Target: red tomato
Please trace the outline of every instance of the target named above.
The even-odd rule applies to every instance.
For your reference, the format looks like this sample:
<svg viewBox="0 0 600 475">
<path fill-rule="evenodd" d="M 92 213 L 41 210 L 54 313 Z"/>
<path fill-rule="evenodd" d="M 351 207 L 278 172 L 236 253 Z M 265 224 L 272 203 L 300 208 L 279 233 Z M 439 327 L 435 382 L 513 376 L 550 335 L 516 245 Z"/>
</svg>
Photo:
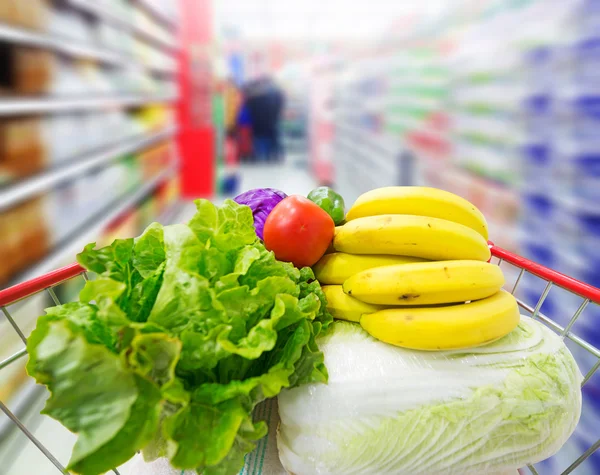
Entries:
<svg viewBox="0 0 600 475">
<path fill-rule="evenodd" d="M 276 258 L 281 261 L 293 263 L 296 267 L 313 266 L 324 254 L 334 237 L 335 225 L 333 220 L 326 212 L 313 202 L 301 196 L 292 195 L 284 199 L 275 206 L 267 218 L 264 228 L 264 243 L 266 248 L 274 252 Z"/>
</svg>

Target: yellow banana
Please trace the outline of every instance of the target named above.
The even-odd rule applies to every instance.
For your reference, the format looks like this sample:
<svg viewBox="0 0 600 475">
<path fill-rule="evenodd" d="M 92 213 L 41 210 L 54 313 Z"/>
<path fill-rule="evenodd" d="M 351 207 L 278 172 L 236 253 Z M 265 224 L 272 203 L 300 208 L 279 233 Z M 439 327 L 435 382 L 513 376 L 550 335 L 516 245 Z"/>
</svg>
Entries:
<svg viewBox="0 0 600 475">
<path fill-rule="evenodd" d="M 446 191 L 434 188 L 411 186 L 398 186 L 374 189 L 360 196 L 347 214 L 346 219 L 348 221 L 363 217 L 387 214 L 401 214 L 425 216 L 446 219 L 467 226 L 482 235 L 484 239 L 488 240 L 488 227 L 484 216 L 476 207 L 462 197 Z"/>
<path fill-rule="evenodd" d="M 321 287 L 327 298 L 328 303 L 327 308 L 334 318 L 355 322 L 359 322 L 362 315 L 379 311 L 388 307 L 367 304 L 345 294 L 342 289 L 342 285 L 326 285 Z"/>
<path fill-rule="evenodd" d="M 399 256 L 369 255 L 357 255 L 342 253 L 331 253 L 323 256 L 313 268 L 316 278 L 322 284 L 343 284 L 350 277 L 362 271 L 378 267 L 424 261 L 415 257 Z"/>
<path fill-rule="evenodd" d="M 486 298 L 498 292 L 504 284 L 504 276 L 499 266 L 480 261 L 470 260 L 453 260 L 402 264 L 376 268 L 357 273 L 344 282 L 343 287 L 344 292 L 366 303 L 385 305 L 424 305 L 456 303 Z"/>
<path fill-rule="evenodd" d="M 355 219 L 336 229 L 333 244 L 336 251 L 354 254 L 387 254 L 417 257 L 433 260 L 443 260 L 466 259 L 488 261 L 490 257 L 490 251 L 486 240 L 474 230 L 458 223 L 442 219 L 422 216 L 402 215 L 381 215 Z"/>
<path fill-rule="evenodd" d="M 492 342 L 510 333 L 517 325 L 520 319 L 518 305 L 512 294 L 502 290 L 488 298 L 465 304 L 429 307 L 409 307 L 389 309 L 362 316 L 360 322 L 363 328 L 374 337 L 387 343 L 406 348 L 421 350 L 444 350 L 470 348 Z"/>
</svg>

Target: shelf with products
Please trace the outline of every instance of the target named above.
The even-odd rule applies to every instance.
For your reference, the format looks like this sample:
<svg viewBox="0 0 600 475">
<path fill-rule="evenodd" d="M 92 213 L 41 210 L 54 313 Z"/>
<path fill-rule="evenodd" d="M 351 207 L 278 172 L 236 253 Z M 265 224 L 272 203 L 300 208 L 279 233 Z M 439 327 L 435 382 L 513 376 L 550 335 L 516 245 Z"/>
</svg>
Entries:
<svg viewBox="0 0 600 475">
<path fill-rule="evenodd" d="M 166 224 L 178 213 L 179 177 L 174 141 L 176 115 L 168 105 L 178 99 L 176 25 L 159 19 L 139 0 L 1 0 L 0 5 L 0 63 L 4 72 L 0 81 L 0 253 L 0 287 L 41 275 L 72 262 L 85 244 L 95 240 L 102 246 L 109 239 L 137 236 L 147 224 L 157 219 Z M 19 416 L 25 411 L 30 431 L 45 417 L 39 415 L 40 405 L 46 393 L 28 379 L 24 368 L 27 358 L 21 356 L 22 344 L 0 311 L 0 365 L 14 354 L 20 358 L 3 372 L 0 382 L 0 399 Z M 27 452 L 19 431 L 7 426 L 7 419 L 0 421 L 0 459 L 5 473 L 45 472 L 35 460 L 37 454 L 26 454 L 33 462 L 25 468 L 15 468 L 13 461 Z M 51 302 L 45 292 L 30 300 L 11 305 L 10 309 L 28 335 L 35 325 L 35 320 Z M 61 285 L 55 292 L 69 299 L 73 289 Z M 44 429 L 45 435 L 55 436 L 55 431 Z"/>
<path fill-rule="evenodd" d="M 176 28 L 176 14 L 174 9 L 171 9 L 170 14 L 166 9 L 171 5 L 169 1 L 145 0 L 133 0 L 133 2 L 146 11 L 156 19 L 171 28 Z"/>
<path fill-rule="evenodd" d="M 21 102 L 58 100 L 62 99 L 78 101 L 107 98 L 127 99 L 132 96 L 150 101 L 157 97 L 163 102 L 165 97 L 178 95 L 178 85 L 170 79 L 146 74 L 144 70 L 133 66 L 125 68 L 102 68 L 92 63 L 73 61 L 47 51 L 18 46 L 7 48 L 0 44 L 0 55 L 4 60 L 4 74 L 0 80 L 1 102 L 5 103 L 16 100 Z"/>
<path fill-rule="evenodd" d="M 65 37 L 59 35 L 32 31 L 0 22 L 0 42 L 36 48 L 47 51 L 52 51 L 76 59 L 86 59 L 117 67 L 137 68 L 151 74 L 164 75 L 172 75 L 176 73 L 175 60 L 162 57 L 160 53 L 154 53 L 150 59 L 141 59 L 138 47 L 138 55 L 132 52 L 122 51 L 100 45 L 89 44 L 85 41 L 75 41 L 71 38 Z M 143 56 L 148 57 L 146 52 Z"/>
<path fill-rule="evenodd" d="M 0 188 L 0 212 L 23 201 L 46 191 L 60 184 L 83 174 L 100 166 L 104 166 L 128 154 L 137 152 L 171 137 L 176 134 L 176 127 L 170 127 L 165 130 L 151 134 L 136 137 L 104 148 L 96 153 L 71 160 L 63 166 L 47 170 L 33 177 L 4 188 Z"/>
<path fill-rule="evenodd" d="M 109 64 L 126 65 L 136 62 L 150 73 L 167 74 L 174 74 L 176 69 L 175 40 L 171 33 L 150 19 L 144 10 L 134 7 L 117 10 L 118 5 L 124 6 L 128 4 L 114 2 L 111 6 L 107 4 L 83 0 L 70 0 L 66 3 L 58 3 L 52 8 L 46 3 L 40 0 L 32 0 L 20 3 L 15 0 L 3 0 L 4 8 L 0 8 L 0 37 L 3 41 L 53 50 L 70 56 L 95 60 Z M 105 16 L 114 19 L 128 17 L 129 29 L 121 28 L 110 21 L 89 21 L 99 17 L 92 12 L 103 12 Z"/>
<path fill-rule="evenodd" d="M 131 25 L 132 7 L 129 3 L 112 1 L 114 2 L 86 0 L 66 0 L 67 5 L 85 13 L 93 16 L 103 21 L 128 29 Z"/>
<path fill-rule="evenodd" d="M 400 149 L 397 143 L 395 144 L 387 142 L 386 137 L 358 128 L 349 130 L 354 130 L 354 134 L 336 133 L 336 136 L 339 136 L 346 147 L 354 149 L 364 157 L 365 162 L 374 166 L 374 170 L 378 171 L 382 170 L 388 173 L 393 173 L 395 166 L 395 160 L 400 153 Z"/>
<path fill-rule="evenodd" d="M 68 0 L 67 3 L 71 6 L 81 11 L 91 15 L 101 20 L 112 24 L 129 34 L 134 35 L 142 40 L 171 53 L 177 52 L 177 45 L 171 33 L 162 28 L 154 26 L 154 22 L 148 19 L 140 19 L 140 15 L 145 15 L 145 12 L 136 12 L 135 4 L 128 5 L 128 9 L 124 7 L 125 3 L 121 5 L 120 12 L 114 8 L 119 4 L 116 3 L 110 8 L 106 5 L 93 0 Z M 143 22 L 144 26 L 140 26 Z"/>
<path fill-rule="evenodd" d="M 174 171 L 171 145 L 167 142 L 162 145 L 157 145 L 134 156 L 129 156 L 107 167 L 89 172 L 41 196 L 31 199 L 0 213 L 2 239 L 0 243 L 2 254 L 11 257 L 4 260 L 1 270 L 0 285 L 4 285 L 10 281 L 22 281 L 49 271 L 58 266 L 57 259 L 72 248 L 68 246 L 79 233 L 87 233 L 86 227 L 103 221 L 102 215 L 107 214 L 111 216 L 116 209 L 129 203 L 132 191 L 137 191 L 153 187 L 167 176 L 171 176 Z M 116 195 L 121 197 L 117 200 L 111 199 Z"/>
<path fill-rule="evenodd" d="M 45 172 L 60 170 L 114 147 L 152 136 L 171 127 L 175 120 L 174 112 L 171 107 L 154 106 L 129 109 L 89 110 L 63 113 L 6 117 L 0 123 L 0 190 L 6 190 L 17 184 Z"/>
<path fill-rule="evenodd" d="M 121 96 L 117 95 L 115 96 L 84 98 L 57 98 L 53 97 L 31 98 L 6 98 L 0 99 L 0 116 L 12 116 L 55 112 L 78 111 L 93 109 L 109 109 L 114 108 L 137 107 L 154 104 L 175 102 L 178 97 L 174 95 L 158 96 L 149 96 L 135 95 Z"/>
<path fill-rule="evenodd" d="M 79 43 L 75 43 L 67 39 L 62 39 L 43 33 L 27 30 L 23 28 L 2 23 L 0 23 L 0 41 L 27 46 L 54 50 L 60 53 L 80 58 L 95 60 L 105 63 L 121 66 L 127 63 L 128 59 L 120 53 L 108 50 L 102 47 L 83 45 Z"/>
</svg>

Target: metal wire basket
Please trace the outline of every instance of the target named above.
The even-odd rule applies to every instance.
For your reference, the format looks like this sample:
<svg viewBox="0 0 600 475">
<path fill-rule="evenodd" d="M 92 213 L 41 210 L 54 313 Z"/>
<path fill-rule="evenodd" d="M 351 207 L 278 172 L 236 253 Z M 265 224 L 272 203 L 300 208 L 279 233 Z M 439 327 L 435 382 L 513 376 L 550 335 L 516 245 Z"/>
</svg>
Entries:
<svg viewBox="0 0 600 475">
<path fill-rule="evenodd" d="M 563 338 L 571 341 L 587 352 L 594 360 L 592 367 L 584 376 L 582 387 L 586 385 L 600 366 L 600 350 L 572 332 L 573 327 L 580 315 L 591 302 L 600 304 L 600 289 L 596 288 L 498 247 L 490 243 L 494 263 L 509 265 L 518 270 L 518 275 L 509 290 L 514 294 L 517 290 L 525 275 L 530 274 L 539 278 L 547 283 L 536 302 L 527 302 L 522 299 L 517 298 L 520 307 L 531 314 L 534 319 L 538 319 Z M 59 285 L 73 279 L 80 278 L 87 280 L 85 270 L 76 263 L 39 277 L 0 291 L 0 308 L 7 320 L 25 345 L 26 339 L 24 332 L 8 310 L 8 306 L 46 291 L 57 306 L 61 304 L 54 289 Z M 564 327 L 542 313 L 541 309 L 553 287 L 559 287 L 581 299 L 580 305 Z M 7 406 L 4 402 L 0 401 L 0 408 L 16 426 L 52 463 L 60 473 L 68 474 L 67 470 L 53 454 L 48 450 Z M 577 457 L 561 474 L 568 474 L 573 472 L 600 447 L 600 438 Z M 26 355 L 26 349 L 24 348 L 0 362 L 0 371 Z M 538 470 L 533 466 L 528 466 L 529 473 L 538 474 Z M 119 474 L 116 468 L 112 472 Z"/>
</svg>

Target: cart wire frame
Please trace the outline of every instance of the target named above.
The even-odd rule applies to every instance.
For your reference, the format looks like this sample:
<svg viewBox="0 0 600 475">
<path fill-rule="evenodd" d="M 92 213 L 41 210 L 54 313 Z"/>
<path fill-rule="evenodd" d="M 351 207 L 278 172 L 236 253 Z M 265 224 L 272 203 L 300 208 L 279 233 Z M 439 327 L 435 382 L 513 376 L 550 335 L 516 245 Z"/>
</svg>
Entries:
<svg viewBox="0 0 600 475">
<path fill-rule="evenodd" d="M 600 289 L 584 283 L 496 246 L 490 242 L 489 247 L 497 265 L 506 263 L 520 270 L 511 290 L 512 295 L 516 291 L 523 276 L 527 273 L 538 277 L 547 283 L 534 307 L 517 298 L 518 305 L 531 314 L 532 318 L 539 320 L 563 338 L 567 338 L 588 352 L 596 358 L 596 362 L 583 378 L 582 387 L 587 383 L 600 367 L 600 350 L 573 333 L 571 329 L 589 303 L 600 304 Z M 17 302 L 45 291 L 56 305 L 62 304 L 53 289 L 68 280 L 81 277 L 87 282 L 87 276 L 84 268 L 77 264 L 72 264 L 60 269 L 0 291 L 0 309 L 23 343 L 26 344 L 26 337 L 6 307 Z M 540 312 L 542 306 L 550 291 L 555 285 L 582 298 L 580 305 L 564 328 Z M 40 441 L 36 438 L 1 400 L 0 409 L 51 462 L 62 473 L 68 475 L 68 471 Z M 570 474 L 596 451 L 600 446 L 600 438 L 565 469 L 561 475 Z M 27 354 L 26 347 L 0 362 L 0 370 L 23 357 Z M 538 470 L 532 465 L 528 465 L 530 473 L 538 475 Z M 112 473 L 119 475 L 119 471 L 115 468 Z"/>
</svg>

